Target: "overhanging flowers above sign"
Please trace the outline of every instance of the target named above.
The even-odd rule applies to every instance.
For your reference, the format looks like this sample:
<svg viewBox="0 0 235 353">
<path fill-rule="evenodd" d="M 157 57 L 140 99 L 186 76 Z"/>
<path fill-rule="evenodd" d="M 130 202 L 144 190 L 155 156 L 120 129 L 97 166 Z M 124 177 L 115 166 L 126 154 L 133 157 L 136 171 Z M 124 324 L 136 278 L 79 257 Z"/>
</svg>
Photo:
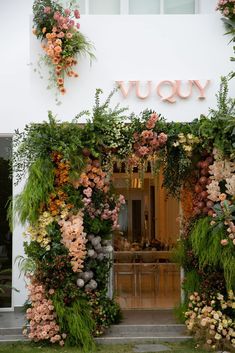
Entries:
<svg viewBox="0 0 235 353">
<path fill-rule="evenodd" d="M 120 89 L 120 91 L 123 97 L 126 98 L 134 91 L 137 98 L 144 100 L 150 97 L 150 95 L 154 94 L 158 95 L 163 102 L 175 103 L 178 98 L 184 99 L 191 98 L 194 89 L 198 95 L 198 99 L 202 100 L 206 98 L 206 90 L 211 80 L 206 80 L 204 83 L 199 80 L 189 80 L 185 81 L 181 80 L 163 80 L 155 84 L 152 80 L 144 81 L 137 80 L 121 81 L 114 81 Z"/>
<path fill-rule="evenodd" d="M 69 7 L 65 8 L 59 4 L 59 1 L 47 0 L 35 0 L 33 6 L 33 12 L 34 16 L 33 21 L 34 25 L 33 32 L 42 42 L 42 48 L 45 54 L 41 58 L 49 68 L 49 84 L 48 88 L 56 87 L 62 95 L 66 92 L 64 85 L 65 76 L 72 77 L 79 77 L 78 73 L 74 71 L 74 68 L 77 64 L 77 57 L 83 55 L 88 55 L 90 59 L 94 58 L 92 51 L 92 46 L 80 31 L 80 25 L 78 21 L 80 14 L 74 2 L 69 3 Z"/>
</svg>

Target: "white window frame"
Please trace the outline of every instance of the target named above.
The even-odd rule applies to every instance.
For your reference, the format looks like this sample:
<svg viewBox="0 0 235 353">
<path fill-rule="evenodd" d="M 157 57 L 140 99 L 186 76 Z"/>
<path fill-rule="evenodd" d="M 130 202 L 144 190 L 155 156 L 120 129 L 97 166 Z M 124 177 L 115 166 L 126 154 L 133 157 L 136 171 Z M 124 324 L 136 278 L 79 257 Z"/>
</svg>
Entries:
<svg viewBox="0 0 235 353">
<path fill-rule="evenodd" d="M 120 15 L 129 15 L 129 0 L 120 0 Z M 202 0 L 195 0 L 195 3 L 194 14 L 199 14 L 200 12 L 200 1 Z M 85 15 L 89 15 L 89 0 L 85 0 Z M 164 0 L 160 0 L 160 13 L 158 14 L 164 14 Z"/>
<path fill-rule="evenodd" d="M 199 7 L 200 9 L 199 2 L 202 0 L 194 0 L 195 2 L 194 9 L 194 13 L 192 14 L 198 14 L 199 12 Z M 164 14 L 164 0 L 160 0 L 160 14 Z"/>
</svg>

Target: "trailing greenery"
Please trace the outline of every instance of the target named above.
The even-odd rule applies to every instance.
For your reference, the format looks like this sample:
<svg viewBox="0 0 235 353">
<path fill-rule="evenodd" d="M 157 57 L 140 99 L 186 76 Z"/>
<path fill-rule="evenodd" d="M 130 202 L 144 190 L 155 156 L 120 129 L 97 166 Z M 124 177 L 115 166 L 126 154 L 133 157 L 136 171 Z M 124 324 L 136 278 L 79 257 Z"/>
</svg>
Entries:
<svg viewBox="0 0 235 353">
<path fill-rule="evenodd" d="M 81 298 L 75 302 L 72 303 L 71 306 L 65 306 L 63 300 L 61 300 L 61 295 L 58 291 L 53 297 L 53 304 L 55 308 L 57 315 L 57 319 L 61 328 L 61 332 L 68 333 L 68 339 L 67 343 L 72 346 L 79 346 L 83 348 L 83 352 L 89 353 L 94 351 L 95 345 L 92 336 L 92 332 L 94 329 L 95 325 L 91 315 L 91 310 L 90 306 L 85 299 Z"/>
<path fill-rule="evenodd" d="M 196 269 L 193 269 L 193 270 L 186 272 L 185 275 L 183 282 L 182 288 L 183 288 L 185 295 L 185 300 L 186 304 L 188 302 L 188 298 L 190 294 L 196 291 L 200 291 L 201 277 Z"/>
<path fill-rule="evenodd" d="M 31 124 L 26 126 L 23 132 L 15 131 L 14 140 L 14 151 L 12 163 L 14 175 L 15 184 L 19 183 L 25 175 L 29 168 L 36 160 L 45 158 L 50 159 L 50 153 L 54 151 L 63 152 L 64 160 L 70 160 L 72 165 L 79 165 L 83 163 L 81 156 L 82 145 L 81 144 L 81 137 L 82 131 L 80 126 L 76 123 L 62 122 L 62 123 L 55 118 L 49 110 L 48 115 L 48 122 L 45 121 L 40 124 Z M 88 113 L 84 111 L 79 114 L 80 117 Z"/>
<path fill-rule="evenodd" d="M 15 203 L 14 207 L 19 216 L 20 221 L 23 225 L 27 221 L 33 224 L 37 221 L 41 207 L 48 199 L 49 195 L 54 189 L 54 167 L 52 162 L 50 159 L 38 158 L 34 163 L 30 165 L 28 173 L 28 177 L 27 182 L 21 194 L 16 197 Z"/>
<path fill-rule="evenodd" d="M 199 219 L 195 224 L 190 236 L 193 251 L 194 251 L 198 258 L 199 263 L 199 267 L 203 269 L 207 266 L 222 268 L 224 272 L 224 276 L 227 284 L 227 289 L 235 289 L 235 256 L 234 252 L 233 245 L 229 245 L 226 247 L 221 246 L 221 241 L 224 237 L 225 233 L 225 229 L 219 226 L 213 228 L 210 224 L 211 220 L 209 217 L 205 217 Z"/>
</svg>

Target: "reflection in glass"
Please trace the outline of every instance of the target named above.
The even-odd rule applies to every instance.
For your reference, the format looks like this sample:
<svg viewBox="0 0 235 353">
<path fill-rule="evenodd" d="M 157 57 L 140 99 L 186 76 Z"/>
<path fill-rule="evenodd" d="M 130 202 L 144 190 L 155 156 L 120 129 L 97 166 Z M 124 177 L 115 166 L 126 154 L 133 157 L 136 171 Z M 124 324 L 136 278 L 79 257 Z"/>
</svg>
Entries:
<svg viewBox="0 0 235 353">
<path fill-rule="evenodd" d="M 107 14 L 120 14 L 120 0 L 90 0 L 89 3 L 89 13 L 92 14 L 102 14 L 100 15 Z"/>
<path fill-rule="evenodd" d="M 85 14 L 85 0 L 79 0 L 78 5 L 79 3 L 79 10 L 81 14 Z"/>
<path fill-rule="evenodd" d="M 0 307 L 11 307 L 11 294 L 12 276 L 11 272 L 12 266 L 12 236 L 7 219 L 7 212 L 6 205 L 9 199 L 12 195 L 12 183 L 9 177 L 10 169 L 10 165 L 9 160 L 11 155 L 12 143 L 12 139 L 8 137 L 0 137 L 0 289 L 2 285 L 6 286 L 3 293 L 0 292 Z"/>
<path fill-rule="evenodd" d="M 129 0 L 129 14 L 159 14 L 160 12 L 160 0 L 144 0 L 146 1 L 140 0 Z"/>
<path fill-rule="evenodd" d="M 164 0 L 164 13 L 167 14 L 194 14 L 195 12 L 195 0 L 176 0 L 178 1 L 172 0 Z"/>
</svg>

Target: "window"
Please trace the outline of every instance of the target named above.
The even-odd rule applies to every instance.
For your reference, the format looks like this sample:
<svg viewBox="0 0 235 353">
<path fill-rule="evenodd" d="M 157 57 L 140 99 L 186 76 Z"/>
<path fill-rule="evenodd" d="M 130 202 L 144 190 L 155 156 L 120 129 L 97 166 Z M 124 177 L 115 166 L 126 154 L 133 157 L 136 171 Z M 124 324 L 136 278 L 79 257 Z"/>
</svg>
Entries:
<svg viewBox="0 0 235 353">
<path fill-rule="evenodd" d="M 129 0 L 129 14 L 159 14 L 160 12 L 160 0 Z"/>
<path fill-rule="evenodd" d="M 172 0 L 164 0 L 164 13 L 167 14 L 194 14 L 195 12 L 195 1 L 193 0 L 176 0 L 178 1 Z"/>
<path fill-rule="evenodd" d="M 120 1 L 118 0 L 89 0 L 89 13 L 92 14 L 120 14 Z"/>
<path fill-rule="evenodd" d="M 12 275 L 11 273 L 12 269 L 12 236 L 7 218 L 7 209 L 6 205 L 12 195 L 12 183 L 9 177 L 10 171 L 10 161 L 12 145 L 12 138 L 7 136 L 0 135 L 0 287 L 5 286 L 3 292 L 0 292 L 0 307 L 11 307 L 11 297 Z"/>
<path fill-rule="evenodd" d="M 198 12 L 199 2 L 203 0 L 136 0 L 79 0 L 80 10 L 82 14 L 101 15 L 126 14 L 134 15 L 155 14 L 193 14 Z"/>
</svg>

